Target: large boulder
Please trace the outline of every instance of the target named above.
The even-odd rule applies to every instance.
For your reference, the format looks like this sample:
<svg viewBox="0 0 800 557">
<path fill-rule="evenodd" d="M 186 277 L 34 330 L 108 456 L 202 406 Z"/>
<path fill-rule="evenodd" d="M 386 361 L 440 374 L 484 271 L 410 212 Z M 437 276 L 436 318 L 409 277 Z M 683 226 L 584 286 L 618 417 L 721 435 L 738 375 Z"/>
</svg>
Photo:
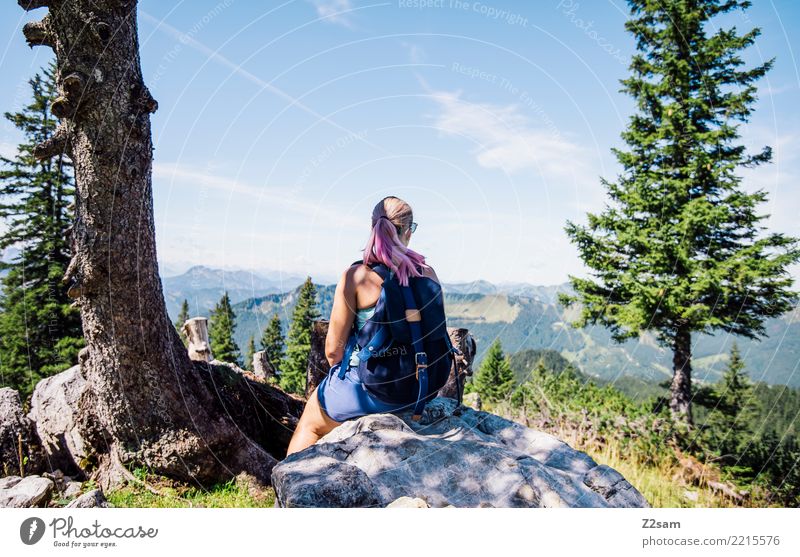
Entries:
<svg viewBox="0 0 800 557">
<path fill-rule="evenodd" d="M 272 480 L 279 507 L 385 507 L 403 497 L 420 499 L 432 507 L 650 507 L 643 496 L 613 468 L 596 463 L 591 457 L 548 434 L 528 428 L 490 413 L 473 410 L 449 398 L 439 397 L 428 403 L 421 420 L 417 423 L 411 419 L 411 411 L 394 414 L 374 414 L 347 421 L 306 449 L 288 456 L 272 470 Z"/>
<path fill-rule="evenodd" d="M 5 477 L 0 485 L 0 508 L 20 508 L 46 506 L 53 491 L 54 483 L 52 480 L 36 475 L 31 475 L 24 478 L 13 476 Z"/>
<path fill-rule="evenodd" d="M 88 446 L 78 431 L 78 419 L 79 401 L 88 384 L 81 374 L 79 364 L 42 380 L 36 385 L 31 402 L 31 410 L 28 416 L 33 421 L 47 457 L 50 470 L 60 470 L 66 474 L 84 477 L 85 460 L 88 454 Z"/>
<path fill-rule="evenodd" d="M 40 441 L 33 423 L 23 412 L 19 394 L 15 389 L 7 388 L 0 388 L 0 477 L 12 474 L 37 474 L 45 469 L 45 460 Z"/>
</svg>

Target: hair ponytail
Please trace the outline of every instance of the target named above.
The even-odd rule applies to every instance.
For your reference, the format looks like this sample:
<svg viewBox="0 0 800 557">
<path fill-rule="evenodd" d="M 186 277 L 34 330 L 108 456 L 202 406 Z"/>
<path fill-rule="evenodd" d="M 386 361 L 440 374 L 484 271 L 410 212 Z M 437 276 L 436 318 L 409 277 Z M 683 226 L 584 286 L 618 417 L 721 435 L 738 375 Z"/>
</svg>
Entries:
<svg viewBox="0 0 800 557">
<path fill-rule="evenodd" d="M 395 273 L 401 285 L 407 286 L 410 276 L 420 277 L 422 274 L 418 267 L 427 268 L 424 256 L 410 249 L 401 242 L 398 230 L 403 231 L 410 227 L 413 217 L 410 206 L 404 201 L 396 197 L 390 196 L 380 201 L 374 208 L 372 218 L 372 229 L 366 246 L 363 253 L 363 261 L 366 265 L 377 261 L 383 263 Z"/>
</svg>

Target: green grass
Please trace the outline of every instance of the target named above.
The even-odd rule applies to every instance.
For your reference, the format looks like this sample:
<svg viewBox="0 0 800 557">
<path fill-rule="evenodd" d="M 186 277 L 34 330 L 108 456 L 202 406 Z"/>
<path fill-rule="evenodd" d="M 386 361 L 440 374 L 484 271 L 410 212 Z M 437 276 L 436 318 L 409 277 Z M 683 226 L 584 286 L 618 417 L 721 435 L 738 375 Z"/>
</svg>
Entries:
<svg viewBox="0 0 800 557">
<path fill-rule="evenodd" d="M 679 467 L 663 464 L 657 466 L 647 465 L 638 462 L 633 455 L 625 454 L 621 451 L 618 443 L 612 441 L 593 451 L 590 447 L 583 448 L 592 458 L 600 464 L 604 464 L 617 470 L 635 487 L 639 490 L 653 508 L 684 508 L 688 507 L 711 508 L 728 507 L 733 506 L 729 501 L 707 488 L 695 486 L 686 486 L 673 479 L 680 471 Z M 685 496 L 686 491 L 698 494 L 695 502 Z"/>
<path fill-rule="evenodd" d="M 149 475 L 142 469 L 137 469 L 132 472 L 139 480 L 145 481 L 160 494 L 153 493 L 141 484 L 132 482 L 105 495 L 111 506 L 121 508 L 273 508 L 275 500 L 275 494 L 273 488 L 259 489 L 250 489 L 244 485 L 237 484 L 235 478 L 208 488 L 192 487 L 182 485 L 162 478 Z"/>
<path fill-rule="evenodd" d="M 719 480 L 718 472 L 715 468 L 703 465 L 691 457 L 676 453 L 673 448 L 664 446 L 662 454 L 655 458 L 630 445 L 626 446 L 612 436 L 602 436 L 602 441 L 587 439 L 580 430 L 578 418 L 552 421 L 547 425 L 540 423 L 531 423 L 531 427 L 550 434 L 577 450 L 585 452 L 600 464 L 604 464 L 616 470 L 637 489 L 654 508 L 714 508 L 740 506 L 708 487 L 706 480 Z M 505 403 L 485 404 L 483 409 L 524 425 L 524 420 L 518 415 L 519 410 Z M 756 500 L 751 502 L 750 506 L 763 506 Z M 537 422 L 537 415 L 528 415 L 533 422 Z M 688 497 L 686 492 L 696 495 L 695 499 Z"/>
</svg>

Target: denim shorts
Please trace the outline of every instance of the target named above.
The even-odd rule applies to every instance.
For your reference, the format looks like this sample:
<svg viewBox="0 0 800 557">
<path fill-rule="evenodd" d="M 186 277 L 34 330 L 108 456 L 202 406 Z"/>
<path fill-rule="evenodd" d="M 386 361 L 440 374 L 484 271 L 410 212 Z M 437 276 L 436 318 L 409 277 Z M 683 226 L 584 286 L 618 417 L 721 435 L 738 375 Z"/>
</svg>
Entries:
<svg viewBox="0 0 800 557">
<path fill-rule="evenodd" d="M 343 378 L 339 378 L 340 364 L 335 364 L 317 387 L 317 394 L 320 406 L 331 419 L 340 422 L 365 415 L 377 413 L 389 413 L 402 410 L 413 409 L 414 403 L 408 404 L 393 404 L 384 402 L 372 396 L 366 389 L 359 379 L 356 366 L 349 366 Z"/>
</svg>

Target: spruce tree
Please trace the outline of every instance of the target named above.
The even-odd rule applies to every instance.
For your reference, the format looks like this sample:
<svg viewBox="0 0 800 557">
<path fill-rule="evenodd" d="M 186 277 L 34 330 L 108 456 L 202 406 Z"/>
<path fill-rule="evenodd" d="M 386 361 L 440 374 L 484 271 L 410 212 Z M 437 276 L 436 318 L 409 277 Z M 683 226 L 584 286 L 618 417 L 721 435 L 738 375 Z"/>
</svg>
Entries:
<svg viewBox="0 0 800 557">
<path fill-rule="evenodd" d="M 284 347 L 285 341 L 282 329 L 281 321 L 279 316 L 276 312 L 272 317 L 268 325 L 263 332 L 261 340 L 261 347 L 266 353 L 271 365 L 276 368 L 280 365 L 284 357 Z"/>
<path fill-rule="evenodd" d="M 770 147 L 750 155 L 740 141 L 739 125 L 748 120 L 757 94 L 754 83 L 772 67 L 772 60 L 748 69 L 739 53 L 755 42 L 759 28 L 740 34 L 736 28 L 720 29 L 713 17 L 738 9 L 746 9 L 750 2 L 733 0 L 680 0 L 665 2 L 630 0 L 631 16 L 625 27 L 635 36 L 638 53 L 632 57 L 629 78 L 622 80 L 623 91 L 634 98 L 637 109 L 622 137 L 628 149 L 612 149 L 623 170 L 615 184 L 601 178 L 611 200 L 601 214 L 589 214 L 587 227 L 567 222 L 566 230 L 595 279 L 569 278 L 576 295 L 560 294 L 562 304 L 581 303 L 581 315 L 575 327 L 598 322 L 610 328 L 614 339 L 621 342 L 652 330 L 660 344 L 673 352 L 673 377 L 670 389 L 670 411 L 675 420 L 691 425 L 691 334 L 722 330 L 753 339 L 765 335 L 764 320 L 789 310 L 798 297 L 786 268 L 800 259 L 797 239 L 777 233 L 764 234 L 756 208 L 768 198 L 763 189 L 748 194 L 737 171 L 770 161 Z"/>
<path fill-rule="evenodd" d="M 705 445 L 709 446 L 723 464 L 730 465 L 739 462 L 742 453 L 753 440 L 756 433 L 754 427 L 759 411 L 759 405 L 754 395 L 752 383 L 744 370 L 745 366 L 736 343 L 732 347 L 729 363 L 721 381 L 714 386 L 713 392 L 714 405 L 705 422 Z"/>
<path fill-rule="evenodd" d="M 484 401 L 495 402 L 505 399 L 511 392 L 515 385 L 514 374 L 508 360 L 504 355 L 499 339 L 495 339 L 489 348 L 474 379 L 475 389 Z"/>
<path fill-rule="evenodd" d="M 212 354 L 215 359 L 225 362 L 232 363 L 241 366 L 241 359 L 240 350 L 234 339 L 235 321 L 236 317 L 231 305 L 229 296 L 227 290 L 220 300 L 215 306 L 211 313 L 210 317 L 209 334 Z"/>
<path fill-rule="evenodd" d="M 188 339 L 183 329 L 184 324 L 189 318 L 189 307 L 188 300 L 184 299 L 181 308 L 174 325 L 180 336 L 185 346 L 188 347 Z"/>
<path fill-rule="evenodd" d="M 311 344 L 311 338 L 312 322 L 320 316 L 316 306 L 316 288 L 308 276 L 304 283 L 299 289 L 298 300 L 293 312 L 292 321 L 288 333 L 286 355 L 280 368 L 279 385 L 284 391 L 299 394 L 304 392 L 309 353 Z"/>
<path fill-rule="evenodd" d="M 77 353 L 84 344 L 79 311 L 71 306 L 66 287 L 61 282 L 70 260 L 71 252 L 68 238 L 73 215 L 70 205 L 74 198 L 74 182 L 71 164 L 62 152 L 51 159 L 39 160 L 33 155 L 36 145 L 48 140 L 55 132 L 58 120 L 50 113 L 53 100 L 58 96 L 55 81 L 55 64 L 50 64 L 29 80 L 33 100 L 17 113 L 4 113 L 5 118 L 23 133 L 24 139 L 13 158 L 0 157 L 0 215 L 6 227 L 0 235 L 0 254 L 10 247 L 18 251 L 12 260 L 0 263 L 7 272 L 2 278 L 2 294 L 0 298 L 0 384 L 19 390 L 23 400 L 30 394 L 38 380 L 63 370 L 77 363 Z"/>
<path fill-rule="evenodd" d="M 245 360 L 242 367 L 247 370 L 253 371 L 253 363 L 254 355 L 256 351 L 255 343 L 255 339 L 252 334 L 248 342 L 246 353 Z"/>
</svg>

